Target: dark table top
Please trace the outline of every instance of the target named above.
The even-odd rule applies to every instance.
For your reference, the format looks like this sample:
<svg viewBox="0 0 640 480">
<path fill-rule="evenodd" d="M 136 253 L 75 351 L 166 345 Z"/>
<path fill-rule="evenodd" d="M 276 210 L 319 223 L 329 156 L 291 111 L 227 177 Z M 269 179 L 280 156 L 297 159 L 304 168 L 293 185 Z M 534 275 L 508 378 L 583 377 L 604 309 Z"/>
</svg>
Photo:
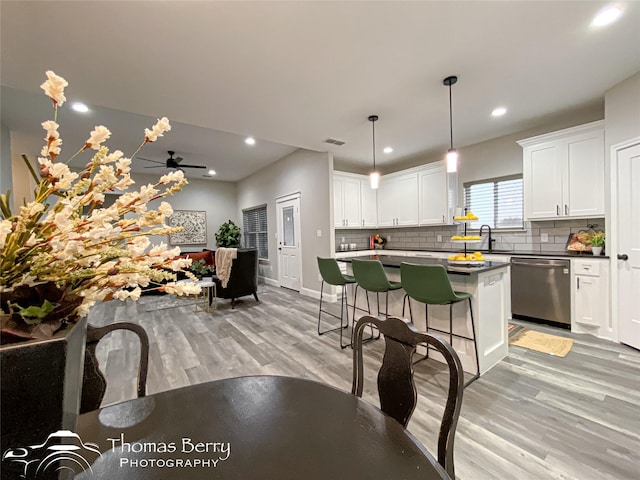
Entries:
<svg viewBox="0 0 640 480">
<path fill-rule="evenodd" d="M 510 264 L 506 262 L 485 261 L 483 265 L 479 266 L 470 266 L 452 265 L 448 263 L 447 259 L 442 259 L 427 257 L 413 257 L 386 255 L 371 255 L 369 256 L 358 256 L 341 258 L 337 258 L 336 260 L 350 263 L 354 259 L 373 259 L 380 260 L 384 267 L 399 268 L 402 262 L 425 265 L 443 265 L 449 274 L 468 275 L 476 274 L 509 266 Z"/>
<path fill-rule="evenodd" d="M 349 393 L 307 379 L 271 376 L 256 376 L 225 379 L 169 391 L 103 408 L 80 416 L 76 431 L 84 441 L 97 443 L 103 455 L 92 464 L 93 473 L 86 472 L 74 478 L 81 479 L 137 480 L 152 479 L 297 480 L 301 478 L 323 480 L 343 478 L 358 479 L 449 479 L 447 475 L 430 453 L 401 425 L 374 406 Z"/>
<path fill-rule="evenodd" d="M 585 259 L 609 259 L 608 255 L 595 256 L 590 252 L 561 251 L 555 252 L 542 252 L 520 251 L 516 249 L 494 249 L 490 251 L 487 249 L 478 249 L 472 251 L 479 251 L 484 254 L 505 255 L 513 256 L 552 257 L 582 258 Z M 394 250 L 401 251 L 427 252 L 452 253 L 461 252 L 459 248 L 455 250 L 448 248 L 448 249 L 431 247 L 427 248 L 415 247 L 403 249 L 386 248 L 381 251 L 393 255 Z M 360 248 L 353 250 L 347 250 L 351 252 L 372 250 L 368 248 Z M 345 253 L 345 250 L 336 250 L 336 253 Z"/>
</svg>

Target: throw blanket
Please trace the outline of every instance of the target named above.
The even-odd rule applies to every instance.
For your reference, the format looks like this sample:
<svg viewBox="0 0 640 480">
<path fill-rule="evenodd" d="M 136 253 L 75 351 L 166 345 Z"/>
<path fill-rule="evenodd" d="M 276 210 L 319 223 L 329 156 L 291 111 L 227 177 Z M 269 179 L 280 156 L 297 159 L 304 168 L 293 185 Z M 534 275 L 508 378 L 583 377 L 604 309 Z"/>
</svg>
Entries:
<svg viewBox="0 0 640 480">
<path fill-rule="evenodd" d="M 215 252 L 216 276 L 220 279 L 222 287 L 226 289 L 231 274 L 232 260 L 237 258 L 237 248 L 230 248 L 220 247 Z"/>
</svg>

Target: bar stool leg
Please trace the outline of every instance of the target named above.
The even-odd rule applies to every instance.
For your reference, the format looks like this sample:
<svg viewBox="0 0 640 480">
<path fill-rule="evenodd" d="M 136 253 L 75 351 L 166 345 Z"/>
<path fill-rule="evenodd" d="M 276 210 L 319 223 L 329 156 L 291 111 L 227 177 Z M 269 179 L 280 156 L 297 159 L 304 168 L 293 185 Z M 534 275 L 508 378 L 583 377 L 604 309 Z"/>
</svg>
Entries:
<svg viewBox="0 0 640 480">
<path fill-rule="evenodd" d="M 346 284 L 342 286 L 343 290 L 344 309 L 346 320 L 344 327 L 342 327 L 342 311 L 343 305 L 341 301 L 341 319 L 340 338 L 340 343 L 341 349 L 346 348 L 351 345 L 351 342 L 346 344 L 343 343 L 343 329 L 348 328 L 349 324 L 348 313 L 348 308 L 347 295 L 348 293 L 347 286 Z"/>
<path fill-rule="evenodd" d="M 348 327 L 348 310 L 347 313 L 347 326 L 344 325 L 344 311 L 348 309 L 343 305 L 346 303 L 345 290 L 344 291 L 345 285 L 342 285 L 343 289 L 343 297 L 341 300 L 341 308 L 340 317 L 330 312 L 322 310 L 323 299 L 323 295 L 324 279 L 321 284 L 321 293 L 319 310 L 317 330 L 319 335 L 321 336 L 327 333 L 343 329 Z M 335 328 L 330 329 L 323 331 L 321 329 L 321 318 L 323 312 L 334 317 L 340 319 L 340 326 Z"/>
<path fill-rule="evenodd" d="M 403 298 L 403 303 L 402 316 L 404 319 L 405 315 L 405 312 L 406 302 L 409 297 L 408 294 L 405 294 Z"/>
<path fill-rule="evenodd" d="M 317 328 L 318 332 L 319 335 L 323 335 L 322 334 L 320 330 L 320 324 L 321 320 L 322 308 L 323 294 L 324 280 L 322 280 L 321 285 L 321 292 L 319 308 L 318 319 L 318 324 Z"/>
<path fill-rule="evenodd" d="M 449 321 L 450 325 L 449 334 L 449 342 L 453 349 L 453 325 L 452 312 L 453 302 L 448 305 L 450 306 L 449 310 Z"/>
<path fill-rule="evenodd" d="M 469 298 L 469 309 L 471 317 L 472 329 L 473 338 L 475 355 L 476 365 L 476 374 L 464 384 L 463 388 L 465 388 L 480 377 L 479 368 L 479 357 L 477 347 L 477 342 L 475 328 L 475 323 L 473 314 L 472 303 L 471 298 Z"/>
</svg>

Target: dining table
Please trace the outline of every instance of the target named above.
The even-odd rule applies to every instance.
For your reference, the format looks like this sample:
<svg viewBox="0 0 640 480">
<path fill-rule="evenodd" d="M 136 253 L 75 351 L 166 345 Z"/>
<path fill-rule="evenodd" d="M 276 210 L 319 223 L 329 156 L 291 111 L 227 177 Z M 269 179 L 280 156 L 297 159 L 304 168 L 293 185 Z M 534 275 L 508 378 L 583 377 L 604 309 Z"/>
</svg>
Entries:
<svg viewBox="0 0 640 480">
<path fill-rule="evenodd" d="M 183 479 L 267 480 L 308 479 L 372 479 L 389 480 L 412 479 L 429 480 L 450 478 L 434 457 L 406 428 L 372 404 L 350 393 L 310 379 L 264 375 L 222 379 L 162 392 L 108 406 L 79 416 L 76 431 L 83 443 L 101 451 L 89 468 L 77 475 L 76 479 L 142 480 Z"/>
</svg>

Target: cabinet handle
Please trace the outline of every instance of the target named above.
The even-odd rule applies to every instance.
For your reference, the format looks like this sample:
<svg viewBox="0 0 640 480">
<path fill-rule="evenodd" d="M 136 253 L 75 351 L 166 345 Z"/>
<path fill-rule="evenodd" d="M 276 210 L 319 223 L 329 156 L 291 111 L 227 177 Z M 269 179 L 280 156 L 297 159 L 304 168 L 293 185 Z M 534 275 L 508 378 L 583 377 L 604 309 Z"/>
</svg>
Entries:
<svg viewBox="0 0 640 480">
<path fill-rule="evenodd" d="M 558 205 L 556 206 L 557 216 L 561 215 L 560 214 L 560 206 Z"/>
<path fill-rule="evenodd" d="M 446 218 L 444 214 L 443 215 L 442 217 L 443 223 L 446 223 Z"/>
<path fill-rule="evenodd" d="M 364 223 L 365 223 L 363 218 L 362 223 L 363 228 L 364 227 Z"/>
<path fill-rule="evenodd" d="M 565 215 L 568 215 L 568 206 L 569 205 L 565 204 Z"/>
<path fill-rule="evenodd" d="M 577 288 L 579 291 L 580 287 L 580 279 L 581 278 L 577 277 Z"/>
</svg>

